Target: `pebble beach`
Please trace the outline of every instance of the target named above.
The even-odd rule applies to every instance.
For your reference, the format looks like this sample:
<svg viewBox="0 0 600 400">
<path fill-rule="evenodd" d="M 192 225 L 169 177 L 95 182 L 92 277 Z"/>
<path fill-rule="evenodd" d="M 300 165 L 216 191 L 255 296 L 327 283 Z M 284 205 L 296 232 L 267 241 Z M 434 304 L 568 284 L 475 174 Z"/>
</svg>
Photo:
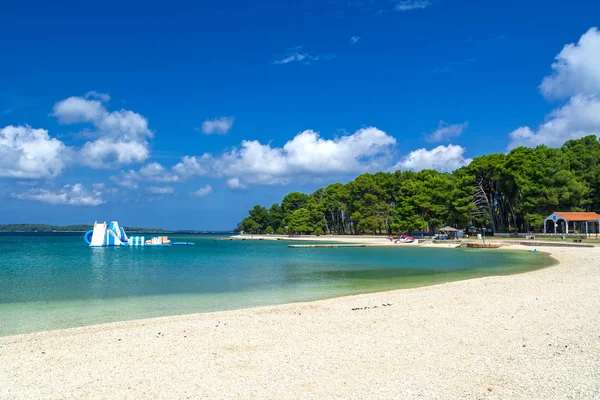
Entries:
<svg viewBox="0 0 600 400">
<path fill-rule="evenodd" d="M 0 337 L 0 399 L 136 399 L 140 398 L 171 399 L 364 399 L 598 399 L 600 389 L 600 247 L 588 248 L 543 248 L 560 262 L 555 266 L 524 274 L 481 278 L 426 287 L 251 309 L 151 319 L 13 336 Z M 519 246 L 511 246 L 516 250 L 526 250 Z"/>
</svg>

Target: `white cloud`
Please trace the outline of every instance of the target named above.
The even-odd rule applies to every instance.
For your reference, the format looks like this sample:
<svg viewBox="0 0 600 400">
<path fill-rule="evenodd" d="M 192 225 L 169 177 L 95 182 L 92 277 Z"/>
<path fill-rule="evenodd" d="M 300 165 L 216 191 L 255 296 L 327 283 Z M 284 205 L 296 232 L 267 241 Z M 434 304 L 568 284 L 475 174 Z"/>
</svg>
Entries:
<svg viewBox="0 0 600 400">
<path fill-rule="evenodd" d="M 60 124 L 70 124 L 94 121 L 99 120 L 106 114 L 106 110 L 101 101 L 86 99 L 82 97 L 69 97 L 69 98 L 62 100 L 55 104 L 51 115 L 57 118 Z"/>
<path fill-rule="evenodd" d="M 117 185 L 125 188 L 132 189 L 137 189 L 138 187 L 139 176 L 136 171 L 131 170 L 126 172 L 124 171 L 117 175 L 110 177 L 110 180 Z"/>
<path fill-rule="evenodd" d="M 106 185 L 103 183 L 96 183 L 92 184 L 93 191 L 100 191 L 104 190 Z"/>
<path fill-rule="evenodd" d="M 147 139 L 153 137 L 153 133 L 148 129 L 148 121 L 140 114 L 127 110 L 122 109 L 118 111 L 109 112 L 102 103 L 109 98 L 103 94 L 88 92 L 88 98 L 80 97 L 70 97 L 55 104 L 52 115 L 62 124 L 91 123 L 96 129 L 92 133 L 97 139 L 84 144 L 79 153 L 79 162 L 94 168 L 114 168 L 121 165 L 144 161 L 149 157 L 150 151 Z M 100 98 L 103 100 L 93 100 L 89 98 Z"/>
<path fill-rule="evenodd" d="M 405 0 L 397 2 L 395 9 L 399 11 L 407 11 L 421 9 L 425 9 L 432 5 L 432 1 L 428 0 Z"/>
<path fill-rule="evenodd" d="M 232 150 L 213 160 L 212 165 L 214 172 L 220 176 L 239 178 L 242 183 L 283 184 L 289 183 L 292 178 L 300 176 L 325 176 L 354 174 L 384 167 L 389 159 L 391 150 L 396 143 L 396 139 L 375 127 L 362 128 L 353 134 L 334 139 L 323 139 L 316 131 L 308 130 L 300 133 L 281 148 L 273 147 L 269 144 L 262 144 L 257 141 L 243 141 L 240 147 Z"/>
<path fill-rule="evenodd" d="M 189 194 L 192 195 L 190 196 L 201 198 L 201 197 L 205 197 L 212 194 L 213 192 L 213 188 L 209 185 L 205 185 L 205 186 Z"/>
<path fill-rule="evenodd" d="M 183 180 L 196 176 L 201 176 L 207 174 L 207 169 L 212 158 L 209 154 L 205 154 L 200 157 L 190 156 L 186 156 L 182 157 L 182 161 L 177 164 L 172 168 L 173 172 L 180 176 Z"/>
<path fill-rule="evenodd" d="M 219 117 L 210 120 L 206 120 L 203 122 L 201 130 L 204 134 L 209 135 L 215 134 L 220 135 L 224 135 L 228 133 L 232 127 L 234 122 L 234 117 Z"/>
<path fill-rule="evenodd" d="M 0 177 L 23 178 L 34 179 L 54 177 L 60 174 L 64 167 L 69 150 L 62 142 L 49 136 L 47 130 L 41 129 L 34 129 L 28 126 L 8 126 L 0 130 Z"/>
<path fill-rule="evenodd" d="M 235 190 L 236 189 L 243 189 L 247 187 L 247 186 L 240 182 L 239 178 L 235 177 L 228 179 L 227 182 L 226 181 L 228 187 Z"/>
<path fill-rule="evenodd" d="M 460 146 L 451 144 L 447 146 L 441 145 L 431 150 L 421 149 L 413 151 L 403 158 L 393 169 L 398 169 L 418 171 L 425 169 L 433 169 L 444 172 L 449 172 L 471 163 L 472 159 L 464 157 L 465 149 Z"/>
<path fill-rule="evenodd" d="M 436 142 L 447 141 L 453 138 L 460 136 L 468 126 L 468 121 L 461 124 L 455 124 L 447 125 L 444 121 L 440 121 L 437 129 L 426 136 L 426 139 L 430 142 Z"/>
<path fill-rule="evenodd" d="M 359 40 L 363 38 L 360 36 L 352 36 L 350 39 L 351 44 L 355 44 L 358 43 Z"/>
<path fill-rule="evenodd" d="M 121 171 L 119 174 L 115 175 L 110 178 L 115 184 L 126 188 L 137 189 L 139 182 L 159 182 L 168 183 L 183 182 L 193 177 L 198 176 L 206 175 L 211 167 L 212 158 L 209 154 L 205 154 L 199 157 L 194 157 L 186 156 L 182 157 L 180 162 L 173 166 L 170 170 L 156 162 L 150 163 L 145 165 L 138 170 Z"/>
<path fill-rule="evenodd" d="M 172 187 L 168 186 L 160 187 L 152 186 L 147 188 L 147 192 L 154 194 L 170 194 L 174 193 L 174 189 Z"/>
<path fill-rule="evenodd" d="M 138 172 L 140 180 L 155 182 L 177 182 L 181 179 L 179 176 L 169 171 L 160 164 L 155 162 L 154 163 L 150 163 L 142 167 Z"/>
<path fill-rule="evenodd" d="M 595 135 L 600 136 L 600 32 L 595 28 L 591 28 L 582 36 L 577 44 L 569 44 L 556 56 L 556 62 L 552 65 L 553 74 L 544 78 L 540 88 L 543 94 L 548 98 L 570 97 L 566 103 L 550 112 L 546 117 L 545 122 L 535 130 L 527 126 L 520 127 L 509 134 L 510 140 L 508 148 L 512 149 L 519 146 L 535 147 L 542 144 L 552 147 L 560 147 L 566 140 L 579 138 L 589 135 Z"/>
<path fill-rule="evenodd" d="M 535 147 L 542 144 L 552 147 L 560 147 L 566 140 L 580 138 L 589 135 L 596 135 L 600 137 L 600 99 L 595 97 L 578 96 L 571 97 L 567 104 L 554 110 L 547 116 L 546 121 L 535 131 L 526 126 L 521 127 L 510 133 L 510 140 L 509 149 L 521 146 Z"/>
<path fill-rule="evenodd" d="M 97 191 L 90 192 L 86 190 L 82 184 L 76 184 L 74 185 L 67 185 L 57 191 L 52 191 L 44 189 L 32 189 L 25 193 L 13 194 L 15 198 L 23 200 L 31 200 L 43 202 L 55 205 L 93 206 L 97 206 L 106 203 L 101 197 L 101 192 Z"/>
<path fill-rule="evenodd" d="M 114 140 L 107 138 L 85 143 L 79 153 L 79 162 L 93 168 L 113 168 L 123 164 L 128 164 L 136 162 L 141 162 L 148 158 L 150 153 L 148 143 L 144 141 L 139 142 L 135 141 L 126 141 L 118 140 Z"/>
<path fill-rule="evenodd" d="M 548 98 L 563 98 L 578 95 L 596 95 L 600 93 L 600 32 L 594 27 L 589 29 L 586 33 L 582 35 L 577 44 L 573 43 L 566 45 L 556 57 L 556 61 L 552 64 L 553 74 L 544 78 L 540 88 L 543 94 Z"/>
</svg>

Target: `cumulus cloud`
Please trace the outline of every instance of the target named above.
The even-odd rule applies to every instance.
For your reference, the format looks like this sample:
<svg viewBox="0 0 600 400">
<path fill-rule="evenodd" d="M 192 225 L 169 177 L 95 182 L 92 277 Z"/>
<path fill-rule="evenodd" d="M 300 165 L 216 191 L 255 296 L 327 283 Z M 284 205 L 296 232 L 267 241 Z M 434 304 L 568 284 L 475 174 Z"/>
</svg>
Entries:
<svg viewBox="0 0 600 400">
<path fill-rule="evenodd" d="M 146 165 L 141 168 L 138 173 L 141 180 L 153 182 L 176 182 L 180 180 L 179 176 L 171 172 L 158 163 L 154 162 Z"/>
<path fill-rule="evenodd" d="M 316 131 L 308 130 L 300 133 L 280 148 L 254 141 L 242 141 L 241 146 L 212 160 L 212 167 L 217 175 L 237 178 L 244 183 L 277 184 L 286 184 L 294 177 L 303 176 L 321 176 L 344 175 L 364 172 L 375 169 L 382 168 L 389 159 L 390 151 L 397 141 L 393 137 L 374 127 L 367 127 L 359 130 L 353 134 L 334 139 L 323 139 Z"/>
<path fill-rule="evenodd" d="M 51 115 L 57 118 L 60 124 L 70 124 L 86 122 L 100 120 L 107 111 L 101 101 L 97 100 L 92 100 L 81 97 L 69 97 L 69 98 L 62 100 L 55 104 Z"/>
<path fill-rule="evenodd" d="M 568 103 L 552 111 L 546 118 L 546 122 L 539 126 L 537 130 L 533 130 L 527 126 L 521 127 L 510 133 L 510 140 L 509 149 L 521 146 L 535 147 L 542 144 L 552 147 L 559 147 L 567 140 L 580 138 L 589 135 L 596 135 L 600 137 L 600 99 L 597 97 L 589 97 L 577 95 L 569 99 Z"/>
<path fill-rule="evenodd" d="M 595 28 L 590 28 L 580 39 L 578 43 L 566 45 L 556 57 L 556 62 L 552 65 L 553 73 L 544 79 L 540 87 L 542 94 L 548 98 L 570 97 L 566 103 L 550 112 L 546 117 L 545 122 L 536 129 L 525 126 L 518 128 L 509 134 L 510 142 L 508 148 L 512 149 L 519 146 L 525 146 L 534 147 L 542 144 L 553 147 L 561 146 L 566 140 L 579 138 L 589 135 L 600 135 L 600 32 Z"/>
<path fill-rule="evenodd" d="M 468 121 L 461 124 L 447 124 L 443 121 L 440 121 L 437 129 L 426 136 L 426 140 L 430 142 L 438 142 L 447 141 L 453 138 L 460 136 L 468 126 Z"/>
<path fill-rule="evenodd" d="M 213 192 L 213 188 L 209 185 L 208 184 L 203 187 L 189 194 L 192 196 L 198 198 L 205 197 L 212 194 Z"/>
<path fill-rule="evenodd" d="M 119 174 L 111 176 L 110 179 L 113 183 L 124 188 L 131 189 L 137 189 L 139 186 L 138 182 L 140 181 L 140 176 L 137 171 L 133 170 L 127 171 L 121 171 Z"/>
<path fill-rule="evenodd" d="M 600 94 L 600 33 L 597 28 L 593 27 L 581 36 L 578 43 L 567 44 L 556 57 L 552 67 L 553 73 L 549 76 L 545 77 L 540 86 L 542 93 L 548 98 L 563 98 L 575 95 L 595 95 Z"/>
<path fill-rule="evenodd" d="M 96 139 L 92 141 L 85 143 L 79 152 L 79 162 L 94 168 L 114 168 L 121 165 L 144 161 L 149 157 L 150 151 L 147 139 L 153 137 L 153 133 L 148 127 L 148 121 L 140 114 L 125 109 L 109 112 L 102 102 L 108 101 L 109 96 L 89 91 L 86 97 L 70 97 L 55 104 L 52 114 L 62 124 L 91 123 L 96 129 L 91 133 Z"/>
<path fill-rule="evenodd" d="M 170 194 L 174 193 L 175 190 L 171 186 L 167 186 L 161 187 L 152 186 L 147 188 L 147 192 L 154 194 Z"/>
<path fill-rule="evenodd" d="M 425 9 L 432 5 L 432 1 L 428 0 L 405 0 L 403 1 L 398 1 L 396 4 L 395 9 L 399 11 L 408 11 L 412 10 Z"/>
<path fill-rule="evenodd" d="M 12 194 L 15 198 L 23 200 L 30 200 L 43 202 L 55 205 L 93 206 L 97 206 L 105 203 L 106 201 L 102 199 L 102 192 L 99 190 L 94 190 L 90 192 L 81 184 L 76 184 L 74 185 L 67 185 L 59 190 L 55 191 L 44 189 L 32 189 L 24 193 Z"/>
<path fill-rule="evenodd" d="M 209 154 L 205 154 L 199 157 L 186 156 L 182 157 L 180 162 L 175 165 L 170 169 L 166 168 L 159 163 L 155 162 L 149 163 L 145 165 L 138 170 L 132 170 L 122 171 L 118 174 L 111 177 L 111 181 L 120 186 L 131 189 L 137 189 L 140 182 L 155 182 L 170 183 L 183 182 L 193 177 L 198 176 L 206 175 L 211 167 L 213 159 Z"/>
<path fill-rule="evenodd" d="M 231 178 L 226 181 L 228 187 L 235 190 L 236 189 L 243 189 L 247 186 L 240 182 L 240 179 L 236 177 L 232 178 Z"/>
<path fill-rule="evenodd" d="M 209 154 L 205 154 L 200 157 L 190 156 L 186 156 L 182 157 L 181 161 L 172 168 L 173 172 L 175 173 L 183 179 L 187 179 L 196 176 L 201 176 L 207 174 L 207 169 L 212 158 Z"/>
<path fill-rule="evenodd" d="M 137 162 L 141 162 L 148 158 L 150 153 L 149 149 L 149 145 L 146 141 L 136 142 L 138 141 L 116 140 L 105 138 L 85 143 L 79 154 L 80 163 L 93 168 L 113 168 L 123 164 L 129 164 Z"/>
<path fill-rule="evenodd" d="M 232 127 L 234 122 L 234 117 L 219 117 L 214 119 L 206 120 L 203 122 L 201 130 L 204 134 L 209 135 L 215 134 L 220 135 L 224 135 L 228 133 Z"/>
<path fill-rule="evenodd" d="M 8 126 L 0 130 L 0 177 L 21 178 L 35 179 L 53 177 L 59 175 L 65 166 L 65 159 L 70 151 L 61 141 L 50 137 L 47 130 L 41 129 L 34 129 L 29 126 Z"/>
<path fill-rule="evenodd" d="M 398 169 L 418 171 L 425 169 L 434 169 L 443 172 L 450 172 L 463 166 L 469 165 L 472 159 L 464 157 L 465 149 L 460 146 L 451 144 L 447 146 L 441 145 L 431 150 L 423 148 L 411 152 L 400 161 L 393 169 Z"/>
</svg>

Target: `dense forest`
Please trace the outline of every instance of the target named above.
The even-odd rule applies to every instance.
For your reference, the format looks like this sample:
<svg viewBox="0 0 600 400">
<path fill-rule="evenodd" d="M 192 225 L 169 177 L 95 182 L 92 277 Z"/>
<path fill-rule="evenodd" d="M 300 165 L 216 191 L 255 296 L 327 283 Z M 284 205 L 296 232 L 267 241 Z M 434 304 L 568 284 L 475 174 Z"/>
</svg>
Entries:
<svg viewBox="0 0 600 400">
<path fill-rule="evenodd" d="M 93 229 L 93 225 L 87 225 L 83 224 L 79 225 L 59 226 L 42 224 L 8 224 L 6 225 L 0 225 L 0 232 L 84 232 Z M 162 229 L 146 228 L 124 227 L 125 232 L 163 233 L 168 231 Z"/>
<path fill-rule="evenodd" d="M 434 170 L 382 172 L 361 175 L 347 184 L 335 183 L 309 194 L 294 192 L 285 196 L 280 204 L 273 204 L 269 209 L 257 204 L 236 228 L 248 233 L 307 233 L 364 234 L 413 233 L 417 231 L 432 231 L 446 225 L 461 228 L 486 226 L 496 232 L 528 232 L 543 229 L 543 219 L 555 211 L 600 211 L 600 143 L 594 135 L 576 140 L 569 140 L 559 149 L 542 146 L 535 148 L 519 147 L 506 154 L 490 154 L 475 158 L 470 164 L 451 173 L 442 173 Z"/>
</svg>

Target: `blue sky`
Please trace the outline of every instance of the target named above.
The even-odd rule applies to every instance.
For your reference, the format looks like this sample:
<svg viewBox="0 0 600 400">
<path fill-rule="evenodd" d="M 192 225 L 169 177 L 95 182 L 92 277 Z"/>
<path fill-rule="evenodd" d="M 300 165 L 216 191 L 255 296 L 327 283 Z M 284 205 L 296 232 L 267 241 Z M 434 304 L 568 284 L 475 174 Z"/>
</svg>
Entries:
<svg viewBox="0 0 600 400">
<path fill-rule="evenodd" d="M 365 171 L 434 168 L 447 171 L 468 163 L 470 158 L 490 152 L 504 152 L 518 145 L 560 146 L 565 139 L 600 133 L 600 35 L 594 28 L 599 26 L 600 4 L 589 1 L 455 1 L 451 0 L 252 2 L 109 2 L 19 2 L 3 1 L 0 28 L 0 223 L 38 222 L 64 224 L 116 219 L 124 224 L 182 229 L 232 229 L 254 203 L 270 205 L 292 190 L 310 192 L 329 183 L 348 180 Z"/>
</svg>

